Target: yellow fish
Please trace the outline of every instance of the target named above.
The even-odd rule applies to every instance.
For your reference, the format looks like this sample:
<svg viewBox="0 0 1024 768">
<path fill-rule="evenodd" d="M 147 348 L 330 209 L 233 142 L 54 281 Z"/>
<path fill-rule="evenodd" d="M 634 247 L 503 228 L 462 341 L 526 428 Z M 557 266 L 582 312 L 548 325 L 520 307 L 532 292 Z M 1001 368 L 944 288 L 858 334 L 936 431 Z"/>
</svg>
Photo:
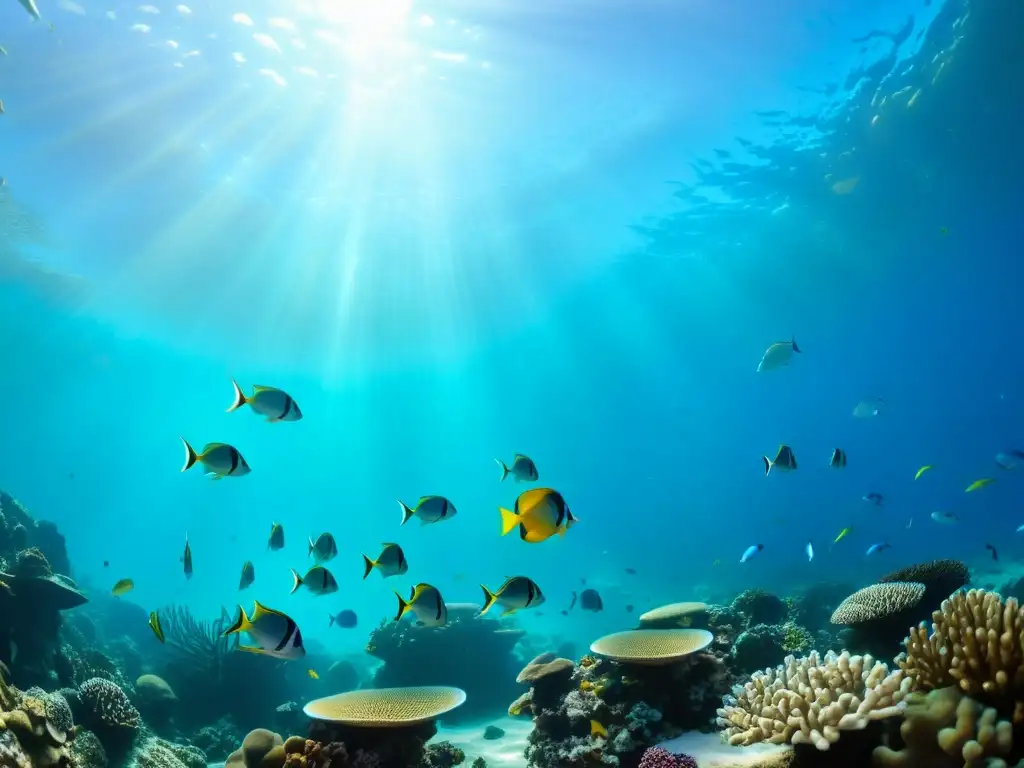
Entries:
<svg viewBox="0 0 1024 768">
<path fill-rule="evenodd" d="M 133 580 L 126 578 L 118 581 L 114 586 L 112 590 L 112 594 L 119 596 L 123 595 L 133 590 L 134 586 Z"/>
<path fill-rule="evenodd" d="M 607 729 L 599 722 L 595 720 L 590 720 L 591 730 L 591 736 L 595 738 L 602 738 L 607 739 L 608 735 Z"/>
<path fill-rule="evenodd" d="M 165 643 L 165 636 L 159 618 L 157 611 L 154 611 L 149 614 L 149 620 L 148 624 L 156 637 L 161 643 Z"/>
<path fill-rule="evenodd" d="M 972 492 L 985 486 L 992 482 L 994 482 L 994 478 L 982 478 L 971 483 L 965 490 L 965 492 Z"/>
<path fill-rule="evenodd" d="M 251 471 L 249 466 L 239 451 L 232 446 L 224 443 L 207 443 L 201 452 L 197 453 L 184 438 L 180 438 L 186 450 L 186 459 L 181 471 L 185 472 L 198 462 L 203 465 L 206 474 L 216 480 L 226 477 L 237 477 L 245 475 Z"/>
<path fill-rule="evenodd" d="M 531 543 L 539 543 L 557 534 L 563 537 L 570 526 L 577 522 L 561 494 L 553 489 L 545 488 L 536 488 L 522 492 L 516 500 L 513 510 L 499 507 L 502 520 L 502 532 L 503 536 L 518 528 L 521 540 Z"/>
<path fill-rule="evenodd" d="M 933 465 L 925 465 L 918 469 L 914 477 L 915 480 L 919 479 L 925 472 L 931 470 L 933 467 Z"/>
<path fill-rule="evenodd" d="M 232 412 L 247 404 L 257 413 L 265 417 L 267 422 L 274 422 L 297 421 L 302 419 L 302 413 L 294 399 L 287 393 L 275 387 L 255 385 L 253 396 L 246 396 L 236 381 L 232 381 L 234 389 L 234 399 L 227 411 Z"/>
<path fill-rule="evenodd" d="M 840 541 L 852 532 L 852 527 L 846 527 L 840 531 L 838 535 L 835 539 L 833 543 L 834 544 Z"/>
<path fill-rule="evenodd" d="M 307 670 L 307 673 L 311 679 L 317 680 L 319 679 L 318 673 L 313 669 L 311 668 Z"/>
</svg>

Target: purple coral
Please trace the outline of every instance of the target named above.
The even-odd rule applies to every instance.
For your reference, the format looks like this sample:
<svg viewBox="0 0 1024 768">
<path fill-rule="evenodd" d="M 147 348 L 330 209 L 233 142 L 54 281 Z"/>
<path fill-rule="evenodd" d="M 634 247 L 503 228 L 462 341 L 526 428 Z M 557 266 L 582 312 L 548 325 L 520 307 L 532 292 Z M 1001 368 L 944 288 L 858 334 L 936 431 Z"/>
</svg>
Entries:
<svg viewBox="0 0 1024 768">
<path fill-rule="evenodd" d="M 696 759 L 689 755 L 683 754 L 673 754 L 660 747 L 649 747 L 644 753 L 639 764 L 639 768 L 698 768 Z"/>
</svg>

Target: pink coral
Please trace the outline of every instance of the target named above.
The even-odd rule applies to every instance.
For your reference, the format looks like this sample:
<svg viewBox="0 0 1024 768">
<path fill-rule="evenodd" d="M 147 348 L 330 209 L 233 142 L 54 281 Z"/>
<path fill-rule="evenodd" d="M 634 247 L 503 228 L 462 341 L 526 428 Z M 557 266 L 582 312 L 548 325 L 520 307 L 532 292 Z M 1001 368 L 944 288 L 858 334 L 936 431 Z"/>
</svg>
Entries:
<svg viewBox="0 0 1024 768">
<path fill-rule="evenodd" d="M 695 759 L 689 755 L 681 754 L 673 754 L 660 747 L 649 747 L 644 753 L 640 761 L 639 768 L 697 768 L 697 763 Z"/>
</svg>

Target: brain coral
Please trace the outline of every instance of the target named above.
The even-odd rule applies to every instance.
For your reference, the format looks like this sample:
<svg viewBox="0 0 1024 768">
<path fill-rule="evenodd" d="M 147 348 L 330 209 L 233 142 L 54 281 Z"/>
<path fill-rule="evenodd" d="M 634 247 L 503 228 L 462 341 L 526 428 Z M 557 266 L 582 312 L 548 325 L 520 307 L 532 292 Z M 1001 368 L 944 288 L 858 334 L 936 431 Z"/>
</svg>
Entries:
<svg viewBox="0 0 1024 768">
<path fill-rule="evenodd" d="M 140 724 L 140 717 L 139 713 L 119 686 L 112 682 L 102 678 L 93 678 L 84 682 L 79 688 L 79 692 L 83 705 L 93 712 L 104 725 L 137 729 Z"/>
<path fill-rule="evenodd" d="M 826 750 L 838 740 L 843 730 L 860 730 L 870 722 L 900 714 L 899 703 L 909 690 L 909 681 L 904 680 L 902 669 L 890 673 L 887 666 L 869 656 L 852 656 L 845 652 L 839 655 L 830 652 L 822 659 L 814 651 L 799 661 L 790 655 L 777 669 L 755 673 L 744 687 L 736 686 L 733 697 L 727 697 L 724 708 L 718 710 L 718 724 L 724 728 L 729 744 L 746 746 L 763 741 L 779 744 L 812 744 L 819 750 Z"/>
<path fill-rule="evenodd" d="M 917 606 L 925 592 L 925 585 L 917 582 L 892 582 L 875 584 L 859 590 L 845 599 L 835 610 L 831 618 L 832 624 L 855 625 L 887 618 Z"/>
</svg>

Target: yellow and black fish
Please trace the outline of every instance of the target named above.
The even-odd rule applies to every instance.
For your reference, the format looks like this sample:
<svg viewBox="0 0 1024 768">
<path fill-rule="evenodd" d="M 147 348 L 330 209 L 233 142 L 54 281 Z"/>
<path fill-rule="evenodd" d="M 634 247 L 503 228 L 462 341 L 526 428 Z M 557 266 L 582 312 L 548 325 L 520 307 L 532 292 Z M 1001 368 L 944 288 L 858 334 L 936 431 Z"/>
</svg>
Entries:
<svg viewBox="0 0 1024 768">
<path fill-rule="evenodd" d="M 148 625 L 156 637 L 161 643 L 165 643 L 165 638 L 161 623 L 157 611 L 153 611 L 149 615 Z"/>
<path fill-rule="evenodd" d="M 829 466 L 838 469 L 845 468 L 847 464 L 847 457 L 845 451 L 839 448 L 835 448 L 830 459 Z"/>
<path fill-rule="evenodd" d="M 408 570 L 408 564 L 402 549 L 397 543 L 384 543 L 382 552 L 375 561 L 363 554 L 364 564 L 364 579 L 366 579 L 374 568 L 377 568 L 384 578 L 396 575 L 404 575 Z"/>
<path fill-rule="evenodd" d="M 245 631 L 257 642 L 256 646 L 238 646 L 238 650 L 287 660 L 299 658 L 306 655 L 301 634 L 297 625 L 290 617 L 283 613 L 254 602 L 254 611 L 251 618 L 247 616 L 243 608 L 239 605 L 239 618 L 223 633 L 224 637 Z"/>
<path fill-rule="evenodd" d="M 395 621 L 400 621 L 407 612 L 412 611 L 416 618 L 426 626 L 435 627 L 442 626 L 447 623 L 448 614 L 447 607 L 439 591 L 429 584 L 421 583 L 413 587 L 409 599 L 405 601 L 400 594 L 395 592 L 399 606 Z"/>
<path fill-rule="evenodd" d="M 284 548 L 285 544 L 284 533 L 283 526 L 278 522 L 273 523 L 268 543 L 268 550 L 277 551 Z"/>
<path fill-rule="evenodd" d="M 423 525 L 450 519 L 456 515 L 457 511 L 453 504 L 445 497 L 434 495 L 420 497 L 415 507 L 411 508 L 402 501 L 398 501 L 402 510 L 402 525 L 406 524 L 413 516 L 418 517 Z"/>
<path fill-rule="evenodd" d="M 232 412 L 247 404 L 256 412 L 266 417 L 267 422 L 299 421 L 302 417 L 302 413 L 294 399 L 287 393 L 275 387 L 256 385 L 252 396 L 246 396 L 236 381 L 232 381 L 234 389 L 234 399 L 227 411 Z"/>
<path fill-rule="evenodd" d="M 497 603 L 505 608 L 501 616 L 507 616 L 518 610 L 539 606 L 544 602 L 545 598 L 539 587 L 533 580 L 523 576 L 516 576 L 508 579 L 493 594 L 486 586 L 481 585 L 485 598 L 484 605 L 480 612 L 480 616 L 487 612 L 493 604 Z"/>
<path fill-rule="evenodd" d="M 781 471 L 792 471 L 797 469 L 797 464 L 794 453 L 790 447 L 782 443 L 778 449 L 775 459 L 773 460 L 767 456 L 763 456 L 763 461 L 765 469 L 765 476 L 767 476 L 774 467 Z"/>
<path fill-rule="evenodd" d="M 516 500 L 513 511 L 499 507 L 502 520 L 502 536 L 506 535 L 518 527 L 521 539 L 529 543 L 539 543 L 556 534 L 564 536 L 569 527 L 578 522 L 569 509 L 561 493 L 549 488 L 536 488 L 522 492 Z"/>
<path fill-rule="evenodd" d="M 201 463 L 206 470 L 206 474 L 216 481 L 225 477 L 238 477 L 248 474 L 251 470 L 245 459 L 236 448 L 225 443 L 209 443 L 205 445 L 202 451 L 197 453 L 187 441 L 182 437 L 182 442 L 186 450 L 186 459 L 181 471 L 185 472 L 197 463 Z"/>
<path fill-rule="evenodd" d="M 338 585 L 335 578 L 328 569 L 320 565 L 315 565 L 309 569 L 304 577 L 299 575 L 297 571 L 291 570 L 293 578 L 292 594 L 301 586 L 305 585 L 308 590 L 315 595 L 329 594 L 338 591 Z"/>
</svg>

